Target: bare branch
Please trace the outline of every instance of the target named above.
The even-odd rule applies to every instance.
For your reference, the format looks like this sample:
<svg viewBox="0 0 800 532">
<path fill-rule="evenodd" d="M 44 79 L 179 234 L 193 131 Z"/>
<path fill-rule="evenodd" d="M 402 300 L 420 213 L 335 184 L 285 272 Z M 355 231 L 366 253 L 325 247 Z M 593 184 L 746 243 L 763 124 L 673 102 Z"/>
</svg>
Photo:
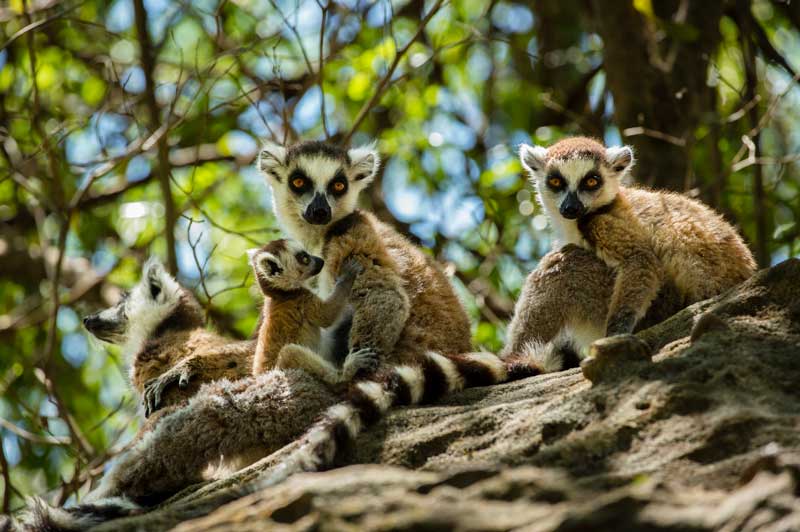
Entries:
<svg viewBox="0 0 800 532">
<path fill-rule="evenodd" d="M 395 53 L 395 57 L 386 73 L 379 83 L 371 98 L 365 103 L 359 111 L 349 131 L 342 140 L 342 144 L 347 145 L 350 141 L 357 130 L 372 108 L 379 103 L 390 82 L 395 71 L 408 50 L 415 41 L 421 36 L 430 20 L 436 15 L 445 2 L 445 0 L 438 0 L 420 22 L 417 31 L 404 47 Z"/>
<path fill-rule="evenodd" d="M 155 65 L 155 58 L 147 27 L 147 13 L 145 9 L 143 0 L 134 0 L 135 24 L 141 52 L 141 60 L 145 78 L 145 90 L 146 102 L 150 116 L 150 125 L 152 129 L 156 129 L 161 120 L 158 106 L 155 95 L 156 88 L 154 79 Z M 177 271 L 177 261 L 174 229 L 177 218 L 170 185 L 170 165 L 166 137 L 162 136 L 157 143 L 158 149 L 158 174 L 165 211 L 164 230 L 167 247 L 167 267 L 170 273 L 174 275 Z M 169 116 L 165 122 L 169 124 Z"/>
</svg>

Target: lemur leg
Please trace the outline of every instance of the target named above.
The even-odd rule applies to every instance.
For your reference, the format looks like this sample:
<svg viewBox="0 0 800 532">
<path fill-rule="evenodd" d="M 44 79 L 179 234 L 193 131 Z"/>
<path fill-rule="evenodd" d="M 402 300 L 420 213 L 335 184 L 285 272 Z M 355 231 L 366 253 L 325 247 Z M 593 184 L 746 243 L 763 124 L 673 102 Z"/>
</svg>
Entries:
<svg viewBox="0 0 800 532">
<path fill-rule="evenodd" d="M 373 351 L 379 360 L 392 352 L 403 330 L 410 313 L 410 305 L 408 296 L 402 288 L 398 287 L 370 287 L 362 291 L 355 297 L 355 308 L 349 338 L 349 356 L 356 352 L 364 352 Z"/>
<path fill-rule="evenodd" d="M 153 430 L 149 432 L 116 462 L 87 501 L 94 502 L 106 497 L 125 496 L 140 504 L 149 505 L 170 495 L 191 484 L 202 480 L 202 474 L 208 465 L 218 463 L 221 457 L 229 460 L 258 451 L 263 456 L 289 443 L 301 435 L 324 410 L 337 402 L 337 398 L 328 387 L 315 378 L 301 371 L 270 371 L 258 377 L 231 382 L 226 380 L 206 384 L 187 406 L 162 417 Z"/>
<path fill-rule="evenodd" d="M 663 266 L 653 250 L 647 238 L 647 233 L 640 227 L 632 226 L 630 218 L 619 218 L 612 215 L 598 215 L 586 224 L 585 233 L 586 238 L 595 245 L 597 254 L 609 265 L 615 267 L 616 273 L 613 293 L 609 307 L 606 331 L 607 336 L 632 333 L 638 323 L 646 314 L 651 304 L 658 294 L 664 279 Z"/>
<path fill-rule="evenodd" d="M 315 352 L 304 346 L 296 344 L 287 344 L 281 350 L 278 356 L 276 367 L 282 369 L 296 369 L 303 370 L 329 384 L 337 384 L 342 381 L 342 374 L 335 366 Z"/>
<path fill-rule="evenodd" d="M 535 363 L 544 371 L 558 371 L 564 368 L 565 348 L 573 350 L 575 355 L 581 356 L 591 343 L 604 335 L 605 320 L 614 280 L 613 271 L 591 251 L 572 245 L 568 245 L 546 255 L 535 270 L 529 274 L 515 308 L 514 315 L 508 329 L 508 342 L 500 356 L 512 363 L 517 357 L 521 362 L 530 361 Z"/>
</svg>

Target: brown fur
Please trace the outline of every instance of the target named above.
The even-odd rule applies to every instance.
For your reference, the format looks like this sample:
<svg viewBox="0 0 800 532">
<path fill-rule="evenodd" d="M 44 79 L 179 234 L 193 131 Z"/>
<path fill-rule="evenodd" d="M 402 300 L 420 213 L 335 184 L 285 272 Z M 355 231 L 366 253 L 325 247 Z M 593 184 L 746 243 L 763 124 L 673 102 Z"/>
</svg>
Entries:
<svg viewBox="0 0 800 532">
<path fill-rule="evenodd" d="M 371 213 L 358 210 L 329 227 L 322 253 L 327 263 L 322 275 L 334 276 L 339 273 L 343 259 L 352 256 L 365 268 L 354 284 L 350 300 L 355 308 L 350 336 L 350 351 L 368 348 L 377 351 L 382 361 L 391 364 L 406 363 L 417 360 L 420 351 L 435 351 L 446 356 L 468 352 L 471 348 L 471 333 L 468 317 L 445 275 L 430 258 L 391 227 L 381 222 Z"/>
<path fill-rule="evenodd" d="M 511 364 L 518 360 L 526 365 L 536 361 L 528 358 L 552 341 L 553 354 L 561 367 L 549 367 L 544 370 L 563 369 L 564 365 L 574 365 L 578 360 L 564 360 L 565 356 L 572 355 L 581 356 L 580 349 L 586 347 L 584 339 L 591 340 L 591 336 L 603 337 L 610 302 L 613 294 L 616 272 L 596 256 L 594 252 L 574 245 L 568 245 L 544 256 L 536 269 L 529 274 L 515 308 L 514 315 L 508 329 L 508 342 L 501 356 Z M 683 300 L 673 285 L 666 283 L 661 289 L 645 316 L 636 326 L 636 330 L 641 330 L 660 322 L 684 307 Z M 572 338 L 562 338 L 563 331 L 570 331 Z"/>
<path fill-rule="evenodd" d="M 260 325 L 252 373 L 257 375 L 277 367 L 283 369 L 294 368 L 303 369 L 330 383 L 337 383 L 343 377 L 335 367 L 317 354 L 320 343 L 320 328 L 331 326 L 346 308 L 353 283 L 360 268 L 356 263 L 344 268 L 333 292 L 328 299 L 323 300 L 297 282 L 287 289 L 286 285 L 291 277 L 286 273 L 299 273 L 290 279 L 307 279 L 310 274 L 305 272 L 309 267 L 298 263 L 288 250 L 284 240 L 278 240 L 265 245 L 261 250 L 283 258 L 284 269 L 294 268 L 295 272 L 282 272 L 269 278 L 256 269 L 256 278 L 265 298 L 264 319 Z M 276 280 L 280 280 L 281 289 L 276 287 Z M 314 260 L 322 261 L 314 256 Z"/>
<path fill-rule="evenodd" d="M 157 339 L 149 341 L 136 356 L 132 372 L 134 389 L 145 395 L 146 402 L 150 393 L 161 393 L 161 399 L 156 407 L 184 403 L 197 392 L 202 384 L 224 378 L 234 380 L 251 375 L 255 342 L 251 340 L 235 341 L 202 328 L 185 331 L 171 332 Z M 189 384 L 181 383 L 182 379 Z"/>
<path fill-rule="evenodd" d="M 558 159 L 585 158 L 601 161 L 605 158 L 605 151 L 603 145 L 595 139 L 587 137 L 568 137 L 549 147 L 547 151 L 549 160 Z"/>
<path fill-rule="evenodd" d="M 250 375 L 255 345 L 254 340 L 236 341 L 205 329 L 200 308 L 194 297 L 184 288 L 178 305 L 156 329 L 151 337 L 134 356 L 130 370 L 131 384 L 136 391 L 144 396 L 145 412 L 148 416 L 157 409 L 166 406 L 183 404 L 196 393 L 203 383 L 226 378 L 233 380 Z"/>
<path fill-rule="evenodd" d="M 756 265 L 751 253 L 735 230 L 716 213 L 705 205 L 679 194 L 622 187 L 610 207 L 598 213 L 591 213 L 578 223 L 584 237 L 606 263 L 616 267 L 617 273 L 614 292 L 610 306 L 607 334 L 630 333 L 637 321 L 642 318 L 663 284 L 669 280 L 683 297 L 683 306 L 714 296 L 749 278 L 755 271 Z"/>
</svg>

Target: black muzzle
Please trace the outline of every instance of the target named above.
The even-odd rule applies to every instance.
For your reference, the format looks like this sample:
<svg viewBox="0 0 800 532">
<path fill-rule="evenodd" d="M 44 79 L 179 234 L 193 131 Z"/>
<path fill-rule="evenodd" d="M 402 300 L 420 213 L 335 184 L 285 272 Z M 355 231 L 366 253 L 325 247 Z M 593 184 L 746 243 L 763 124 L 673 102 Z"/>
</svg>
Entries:
<svg viewBox="0 0 800 532">
<path fill-rule="evenodd" d="M 331 209 L 324 195 L 317 193 L 303 214 L 303 218 L 309 223 L 315 225 L 323 225 L 328 224 L 331 220 Z"/>
<path fill-rule="evenodd" d="M 576 192 L 568 192 L 566 197 L 562 203 L 559 210 L 560 214 L 567 219 L 576 219 L 585 214 L 586 208 L 578 198 Z"/>
</svg>

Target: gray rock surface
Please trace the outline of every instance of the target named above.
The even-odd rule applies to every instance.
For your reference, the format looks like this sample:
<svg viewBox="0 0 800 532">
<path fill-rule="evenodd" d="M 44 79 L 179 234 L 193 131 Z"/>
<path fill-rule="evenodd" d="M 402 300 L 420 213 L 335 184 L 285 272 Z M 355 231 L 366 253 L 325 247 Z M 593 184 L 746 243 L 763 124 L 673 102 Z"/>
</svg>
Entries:
<svg viewBox="0 0 800 532">
<path fill-rule="evenodd" d="M 800 260 L 790 260 L 761 273 L 726 295 L 697 304 L 632 339 L 619 339 L 599 347 L 582 371 L 577 369 L 498 386 L 467 390 L 437 405 L 397 410 L 365 434 L 342 460 L 343 467 L 328 472 L 298 475 L 281 484 L 230 501 L 230 489 L 246 487 L 258 473 L 272 466 L 285 450 L 225 480 L 182 493 L 154 512 L 105 524 L 103 530 L 165 529 L 178 524 L 178 530 L 623 530 L 800 530 Z"/>
</svg>

